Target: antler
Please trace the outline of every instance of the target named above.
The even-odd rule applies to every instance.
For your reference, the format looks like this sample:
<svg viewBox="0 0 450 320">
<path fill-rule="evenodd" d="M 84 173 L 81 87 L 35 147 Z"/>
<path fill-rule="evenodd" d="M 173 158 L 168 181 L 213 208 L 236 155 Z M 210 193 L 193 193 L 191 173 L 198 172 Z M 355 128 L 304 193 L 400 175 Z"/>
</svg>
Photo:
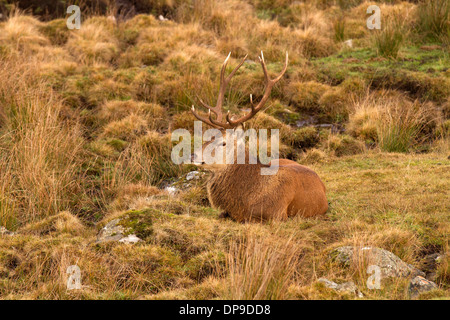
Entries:
<svg viewBox="0 0 450 320">
<path fill-rule="evenodd" d="M 262 50 L 259 59 L 262 66 L 265 78 L 265 89 L 264 94 L 260 102 L 255 106 L 253 103 L 252 95 L 250 95 L 251 111 L 246 115 L 236 120 L 232 120 L 229 111 L 226 116 L 226 122 L 222 122 L 223 117 L 222 110 L 222 106 L 226 89 L 231 79 L 239 68 L 240 68 L 247 58 L 247 54 L 235 69 L 225 78 L 225 71 L 231 52 L 229 54 L 225 60 L 221 70 L 220 79 L 220 86 L 219 93 L 216 105 L 214 108 L 206 104 L 199 98 L 200 103 L 206 108 L 209 109 L 209 115 L 208 119 L 200 116 L 196 112 L 193 105 L 191 110 L 195 117 L 201 121 L 215 128 L 230 129 L 237 127 L 240 124 L 252 118 L 255 114 L 261 110 L 269 97 L 272 89 L 276 82 L 280 80 L 286 71 L 288 63 L 288 54 L 286 51 L 286 58 L 285 65 L 281 73 L 275 79 L 270 79 L 267 69 Z M 213 120 L 211 110 L 215 113 L 218 118 Z"/>
</svg>

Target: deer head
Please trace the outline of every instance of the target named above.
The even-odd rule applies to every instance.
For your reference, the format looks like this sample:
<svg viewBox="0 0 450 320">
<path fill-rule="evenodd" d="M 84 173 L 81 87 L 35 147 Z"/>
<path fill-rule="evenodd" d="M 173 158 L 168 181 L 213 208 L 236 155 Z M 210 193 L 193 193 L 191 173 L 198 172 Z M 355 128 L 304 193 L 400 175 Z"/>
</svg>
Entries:
<svg viewBox="0 0 450 320">
<path fill-rule="evenodd" d="M 194 105 L 193 105 L 191 110 L 194 116 L 199 120 L 212 127 L 221 130 L 223 134 L 228 129 L 235 130 L 241 128 L 244 123 L 252 118 L 261 110 L 262 110 L 269 97 L 273 87 L 282 77 L 287 70 L 288 60 L 288 53 L 286 52 L 285 64 L 280 74 L 273 79 L 270 78 L 264 58 L 262 50 L 259 58 L 263 70 L 265 81 L 265 86 L 264 93 L 259 103 L 255 104 L 250 93 L 251 109 L 249 113 L 237 119 L 231 116 L 229 110 L 224 118 L 222 110 L 226 89 L 232 78 L 245 61 L 247 57 L 247 54 L 228 76 L 225 76 L 226 67 L 231 54 L 231 51 L 223 63 L 220 75 L 220 83 L 217 101 L 215 107 L 210 106 L 204 102 L 201 98 L 198 98 L 202 106 L 208 110 L 208 117 L 203 117 L 196 112 Z M 205 149 L 213 141 L 204 142 L 202 149 Z M 194 154 L 192 155 L 193 160 L 200 158 L 200 155 Z M 227 142 L 223 141 L 223 146 L 225 146 Z"/>
</svg>

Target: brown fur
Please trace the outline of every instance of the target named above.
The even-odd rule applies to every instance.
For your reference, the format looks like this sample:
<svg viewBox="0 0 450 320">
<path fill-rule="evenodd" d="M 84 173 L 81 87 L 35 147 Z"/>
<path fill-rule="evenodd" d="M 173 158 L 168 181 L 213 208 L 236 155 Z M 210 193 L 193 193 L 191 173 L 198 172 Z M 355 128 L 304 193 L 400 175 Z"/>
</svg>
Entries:
<svg viewBox="0 0 450 320">
<path fill-rule="evenodd" d="M 274 175 L 260 175 L 262 164 L 239 164 L 227 165 L 220 169 L 216 170 L 207 185 L 208 197 L 213 206 L 222 210 L 236 221 L 265 221 L 273 219 L 278 220 L 284 220 L 292 216 L 299 215 L 305 217 L 310 217 L 324 214 L 328 208 L 328 204 L 325 193 L 325 186 L 314 171 L 293 161 L 285 159 L 279 159 L 279 171 Z"/>
</svg>

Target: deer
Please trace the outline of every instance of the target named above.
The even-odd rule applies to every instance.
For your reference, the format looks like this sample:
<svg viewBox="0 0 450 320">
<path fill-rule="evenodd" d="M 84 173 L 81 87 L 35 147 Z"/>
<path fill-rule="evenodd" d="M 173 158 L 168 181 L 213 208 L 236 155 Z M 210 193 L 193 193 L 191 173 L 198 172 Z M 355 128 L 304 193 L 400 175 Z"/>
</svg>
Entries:
<svg viewBox="0 0 450 320">
<path fill-rule="evenodd" d="M 208 169 L 213 172 L 206 185 L 208 198 L 212 207 L 221 211 L 220 218 L 227 217 L 239 222 L 261 222 L 273 220 L 285 221 L 288 217 L 299 216 L 307 218 L 322 215 L 327 212 L 328 208 L 325 185 L 314 170 L 288 159 L 278 159 L 278 169 L 275 175 L 261 175 L 261 167 L 266 166 L 258 161 L 256 164 L 225 164 L 225 160 L 222 164 L 207 165 L 204 161 L 198 162 L 201 168 Z M 224 75 L 231 52 L 225 60 L 220 73 L 219 91 L 215 107 L 206 104 L 201 98 L 197 97 L 203 107 L 208 110 L 208 117 L 203 116 L 196 112 L 193 104 L 191 110 L 195 118 L 211 127 L 220 130 L 223 134 L 227 130 L 235 130 L 242 129 L 244 123 L 252 118 L 261 111 L 269 98 L 273 87 L 285 74 L 288 64 L 288 55 L 287 51 L 284 67 L 279 75 L 271 79 L 265 62 L 262 50 L 258 58 L 264 74 L 264 94 L 256 106 L 250 94 L 251 111 L 237 119 L 231 116 L 229 111 L 224 117 L 222 110 L 226 89 L 232 78 L 245 61 L 248 55 L 247 54 L 228 76 Z M 192 160 L 200 159 L 201 155 L 194 152 L 191 156 Z M 201 148 L 202 152 L 213 140 L 204 143 Z M 227 142 L 223 142 L 224 147 Z"/>
</svg>

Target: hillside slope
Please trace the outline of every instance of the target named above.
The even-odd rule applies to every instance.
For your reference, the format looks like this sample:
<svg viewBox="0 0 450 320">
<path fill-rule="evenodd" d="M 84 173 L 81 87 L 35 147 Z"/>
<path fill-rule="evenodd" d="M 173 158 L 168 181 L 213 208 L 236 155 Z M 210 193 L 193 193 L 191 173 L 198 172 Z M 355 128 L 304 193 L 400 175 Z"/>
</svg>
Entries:
<svg viewBox="0 0 450 320">
<path fill-rule="evenodd" d="M 379 3 L 384 20 L 382 30 L 367 30 L 366 23 L 368 2 L 343 5 L 341 1 L 271 2 L 229 0 L 225 1 L 192 1 L 191 6 L 175 1 L 163 10 L 169 20 L 143 13 L 126 19 L 103 16 L 84 16 L 80 30 L 68 30 L 64 17 L 45 22 L 14 10 L 0 28 L 0 225 L 16 234 L 0 236 L 0 297 L 8 299 L 29 298 L 58 299 L 75 298 L 105 299 L 221 299 L 225 298 L 270 299 L 355 299 L 355 294 L 330 290 L 316 281 L 323 277 L 339 283 L 353 280 L 366 299 L 409 299 L 407 278 L 386 279 L 381 290 L 368 290 L 366 265 L 342 266 L 332 259 L 334 249 L 340 246 L 372 246 L 389 250 L 406 262 L 424 271 L 427 257 L 439 253 L 440 262 L 427 272 L 439 288 L 419 296 L 424 299 L 450 297 L 450 257 L 449 252 L 450 204 L 450 71 L 448 14 L 433 7 L 446 8 L 440 0 L 417 4 L 407 2 Z M 220 66 L 231 50 L 230 71 L 247 52 L 250 56 L 234 78 L 226 95 L 226 109 L 241 115 L 250 107 L 249 94 L 258 100 L 263 92 L 263 73 L 256 59 L 262 49 L 271 75 L 280 72 L 286 50 L 290 57 L 287 75 L 275 86 L 267 108 L 248 124 L 251 128 L 280 128 L 281 155 L 315 169 L 326 185 L 331 208 L 326 216 L 313 219 L 298 218 L 264 224 L 242 224 L 218 218 L 220 212 L 209 205 L 204 184 L 209 173 L 183 187 L 188 172 L 199 169 L 192 165 L 177 166 L 171 162 L 171 132 L 179 127 L 193 131 L 192 104 L 199 106 L 198 96 L 211 105 L 216 99 Z M 135 218 L 145 241 L 132 245 L 115 242 L 97 242 L 97 234 L 108 222 L 127 215 Z M 83 289 L 66 291 L 67 267 L 75 264 L 81 269 Z M 178 180 L 176 195 L 163 188 Z"/>
</svg>

